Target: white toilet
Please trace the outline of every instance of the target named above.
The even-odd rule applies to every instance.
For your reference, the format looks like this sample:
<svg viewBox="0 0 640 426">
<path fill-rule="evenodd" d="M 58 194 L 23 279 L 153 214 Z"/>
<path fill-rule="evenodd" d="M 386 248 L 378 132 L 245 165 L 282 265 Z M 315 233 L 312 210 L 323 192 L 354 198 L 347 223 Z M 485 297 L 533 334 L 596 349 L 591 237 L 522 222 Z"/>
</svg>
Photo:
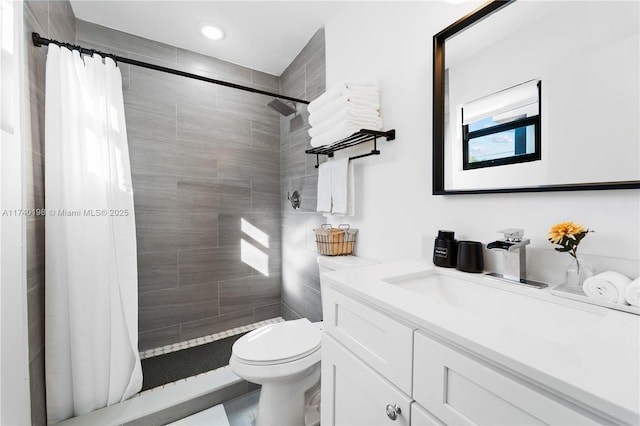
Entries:
<svg viewBox="0 0 640 426">
<path fill-rule="evenodd" d="M 321 333 L 321 323 L 312 323 L 304 318 L 297 320 L 284 322 L 265 326 L 248 333 L 234 343 L 229 364 L 233 372 L 245 380 L 262 385 L 256 421 L 256 426 L 301 426 L 305 424 L 305 393 L 320 381 Z M 375 263 L 353 256 L 328 257 L 319 255 L 320 272 L 342 269 Z"/>
<path fill-rule="evenodd" d="M 233 372 L 245 380 L 262 385 L 256 421 L 256 426 L 302 426 L 304 422 L 305 392 L 320 380 L 320 356 L 321 330 L 318 323 L 311 323 L 305 318 L 297 320 L 268 325 L 252 331 L 234 343 L 229 364 Z"/>
</svg>

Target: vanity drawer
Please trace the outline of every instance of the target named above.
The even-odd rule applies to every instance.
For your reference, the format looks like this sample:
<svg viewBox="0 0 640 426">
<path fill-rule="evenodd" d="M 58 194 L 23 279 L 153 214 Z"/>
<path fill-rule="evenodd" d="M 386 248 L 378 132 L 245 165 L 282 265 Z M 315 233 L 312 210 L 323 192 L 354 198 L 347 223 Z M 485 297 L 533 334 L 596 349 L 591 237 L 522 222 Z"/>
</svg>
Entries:
<svg viewBox="0 0 640 426">
<path fill-rule="evenodd" d="M 408 395 L 411 395 L 413 340 L 413 328 L 391 318 L 326 286 L 322 289 L 324 318 L 323 327 L 326 332 L 363 360 Z"/>
<path fill-rule="evenodd" d="M 475 359 L 471 358 L 420 333 L 415 333 L 414 379 L 413 396 L 415 400 L 447 424 L 516 425 L 558 424 L 567 425 L 596 425 L 597 421 L 561 403 L 552 397 L 526 385 L 506 373 L 502 373 Z"/>
</svg>

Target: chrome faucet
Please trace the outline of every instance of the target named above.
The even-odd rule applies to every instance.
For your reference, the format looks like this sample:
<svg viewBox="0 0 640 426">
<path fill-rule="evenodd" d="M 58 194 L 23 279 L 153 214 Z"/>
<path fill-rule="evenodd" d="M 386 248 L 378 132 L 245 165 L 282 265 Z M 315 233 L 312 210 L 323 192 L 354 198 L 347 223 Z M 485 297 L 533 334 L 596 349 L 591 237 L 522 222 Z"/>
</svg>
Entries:
<svg viewBox="0 0 640 426">
<path fill-rule="evenodd" d="M 503 250 L 503 274 L 493 273 L 489 274 L 506 280 L 539 288 L 547 287 L 546 284 L 534 282 L 526 279 L 526 245 L 530 244 L 530 239 L 524 237 L 524 229 L 509 228 L 497 232 L 503 233 L 504 238 L 487 244 L 487 249 L 498 249 Z"/>
</svg>

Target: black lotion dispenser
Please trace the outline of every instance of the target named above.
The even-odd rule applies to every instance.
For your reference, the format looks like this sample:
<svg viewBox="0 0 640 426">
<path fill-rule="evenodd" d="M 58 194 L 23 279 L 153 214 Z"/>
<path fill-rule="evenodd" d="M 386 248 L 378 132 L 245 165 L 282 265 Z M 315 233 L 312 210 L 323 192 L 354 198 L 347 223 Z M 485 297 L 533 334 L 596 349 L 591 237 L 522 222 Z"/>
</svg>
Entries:
<svg viewBox="0 0 640 426">
<path fill-rule="evenodd" d="M 439 230 L 434 246 L 433 263 L 437 266 L 453 268 L 456 267 L 457 257 L 457 242 L 454 238 L 454 231 L 443 230 Z"/>
</svg>

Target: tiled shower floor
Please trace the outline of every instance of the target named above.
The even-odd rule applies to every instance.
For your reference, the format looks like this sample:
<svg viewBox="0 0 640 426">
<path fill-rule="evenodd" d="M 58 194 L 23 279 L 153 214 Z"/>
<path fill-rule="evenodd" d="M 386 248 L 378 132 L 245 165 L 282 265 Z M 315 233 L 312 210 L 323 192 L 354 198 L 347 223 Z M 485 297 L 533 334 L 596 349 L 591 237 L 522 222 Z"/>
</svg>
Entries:
<svg viewBox="0 0 640 426">
<path fill-rule="evenodd" d="M 228 365 L 232 350 L 232 346 L 243 334 L 233 336 L 201 345 L 169 353 L 148 358 L 142 360 L 143 383 L 142 392 L 147 390 L 216 369 Z"/>
<path fill-rule="evenodd" d="M 280 317 L 274 318 L 254 323 L 206 336 L 157 348 L 140 351 L 140 358 L 144 359 L 177 351 L 193 347 L 240 334 L 248 332 L 265 325 L 276 323 L 284 321 L 284 319 Z"/>
<path fill-rule="evenodd" d="M 147 390 L 222 367 L 228 364 L 233 343 L 244 334 L 263 325 L 271 324 L 283 321 L 281 317 L 252 324 L 190 341 L 151 350 L 141 353 L 143 374 L 143 391 Z"/>
</svg>

